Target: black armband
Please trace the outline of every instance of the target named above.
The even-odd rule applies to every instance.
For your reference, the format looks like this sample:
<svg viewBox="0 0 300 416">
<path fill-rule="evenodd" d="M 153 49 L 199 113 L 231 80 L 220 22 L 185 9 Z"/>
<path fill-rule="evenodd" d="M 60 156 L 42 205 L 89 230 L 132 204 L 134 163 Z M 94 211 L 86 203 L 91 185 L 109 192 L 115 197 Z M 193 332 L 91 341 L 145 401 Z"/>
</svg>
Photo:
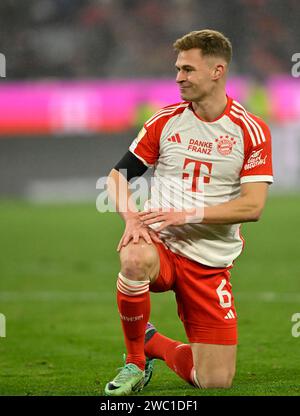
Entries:
<svg viewBox="0 0 300 416">
<path fill-rule="evenodd" d="M 115 165 L 114 169 L 118 171 L 122 170 L 126 170 L 127 176 L 127 181 L 128 181 L 134 177 L 138 177 L 143 175 L 146 171 L 148 167 L 144 165 L 142 161 L 135 156 L 131 151 L 127 151 L 127 152 L 119 162 Z"/>
</svg>

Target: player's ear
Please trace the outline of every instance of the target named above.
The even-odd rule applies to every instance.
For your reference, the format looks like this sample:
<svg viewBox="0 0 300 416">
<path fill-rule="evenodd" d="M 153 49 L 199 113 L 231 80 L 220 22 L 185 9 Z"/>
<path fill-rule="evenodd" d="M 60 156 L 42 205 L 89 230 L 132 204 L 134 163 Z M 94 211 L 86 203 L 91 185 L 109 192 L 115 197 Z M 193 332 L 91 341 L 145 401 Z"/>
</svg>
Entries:
<svg viewBox="0 0 300 416">
<path fill-rule="evenodd" d="M 212 80 L 217 80 L 221 78 L 224 75 L 225 71 L 225 65 L 223 64 L 219 63 L 215 65 L 212 72 Z"/>
</svg>

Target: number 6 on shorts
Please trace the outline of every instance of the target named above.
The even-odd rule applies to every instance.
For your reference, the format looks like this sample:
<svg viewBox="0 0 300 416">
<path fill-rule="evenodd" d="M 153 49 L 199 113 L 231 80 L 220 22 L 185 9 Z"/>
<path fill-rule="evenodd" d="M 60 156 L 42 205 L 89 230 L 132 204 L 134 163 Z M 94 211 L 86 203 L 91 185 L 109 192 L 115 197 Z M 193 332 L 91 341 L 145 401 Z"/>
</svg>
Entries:
<svg viewBox="0 0 300 416">
<path fill-rule="evenodd" d="M 221 307 L 223 308 L 227 308 L 231 307 L 231 294 L 228 290 L 224 289 L 223 291 L 223 289 L 226 284 L 227 280 L 226 279 L 222 279 L 222 280 L 216 291 L 219 297 Z M 225 297 L 227 297 L 227 302 L 225 301 Z"/>
</svg>

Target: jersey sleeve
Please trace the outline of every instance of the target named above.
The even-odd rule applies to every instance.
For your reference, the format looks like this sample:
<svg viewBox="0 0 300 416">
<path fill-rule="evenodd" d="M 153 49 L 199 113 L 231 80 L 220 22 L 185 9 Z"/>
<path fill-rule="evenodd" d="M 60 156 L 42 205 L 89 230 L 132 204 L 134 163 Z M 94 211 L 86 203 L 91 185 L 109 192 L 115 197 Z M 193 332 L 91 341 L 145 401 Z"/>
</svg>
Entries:
<svg viewBox="0 0 300 416">
<path fill-rule="evenodd" d="M 133 141 L 129 148 L 130 151 L 137 157 L 148 167 L 154 166 L 159 156 L 159 149 L 160 135 L 156 128 L 155 124 L 148 127 L 146 122 L 143 127 L 140 131 L 137 136 Z"/>
<path fill-rule="evenodd" d="M 244 130 L 244 162 L 240 174 L 240 183 L 259 182 L 264 182 L 273 183 L 272 155 L 271 136 L 269 127 L 258 117 L 251 115 L 251 119 L 249 118 L 248 128 Z"/>
</svg>

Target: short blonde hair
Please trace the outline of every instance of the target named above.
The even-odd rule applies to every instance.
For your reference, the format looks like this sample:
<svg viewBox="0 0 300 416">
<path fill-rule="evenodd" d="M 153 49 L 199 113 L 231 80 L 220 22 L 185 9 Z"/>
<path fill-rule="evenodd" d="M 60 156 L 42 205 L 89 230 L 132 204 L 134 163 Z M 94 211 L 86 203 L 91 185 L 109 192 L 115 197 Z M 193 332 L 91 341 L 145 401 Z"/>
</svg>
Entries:
<svg viewBox="0 0 300 416">
<path fill-rule="evenodd" d="M 232 46 L 230 40 L 224 35 L 220 32 L 214 30 L 208 29 L 198 31 L 193 31 L 176 40 L 173 45 L 174 49 L 178 52 L 188 50 L 194 48 L 199 48 L 201 51 L 203 56 L 215 56 L 224 58 L 229 65 L 232 57 Z"/>
</svg>

